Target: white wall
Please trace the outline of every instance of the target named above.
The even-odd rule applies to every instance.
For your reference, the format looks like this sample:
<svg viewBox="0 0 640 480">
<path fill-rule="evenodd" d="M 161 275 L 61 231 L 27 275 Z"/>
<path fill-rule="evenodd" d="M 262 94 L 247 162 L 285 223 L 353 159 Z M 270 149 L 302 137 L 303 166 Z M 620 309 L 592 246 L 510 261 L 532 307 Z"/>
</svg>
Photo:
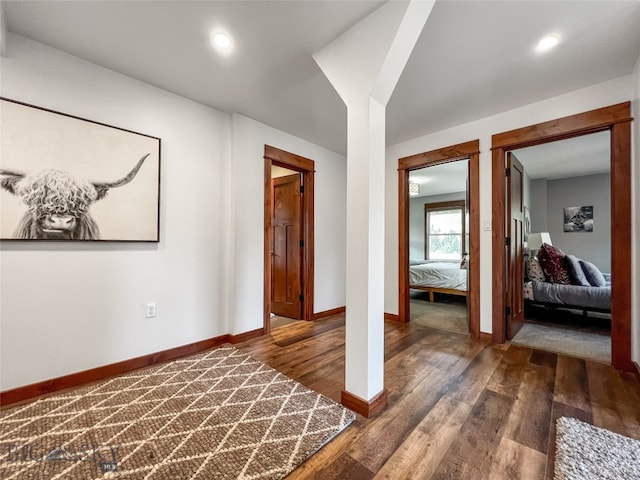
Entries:
<svg viewBox="0 0 640 480">
<path fill-rule="evenodd" d="M 315 182 L 315 272 L 314 309 L 316 313 L 345 305 L 346 160 L 343 156 L 235 113 L 233 119 L 233 202 L 235 278 L 231 279 L 233 286 L 233 301 L 230 316 L 234 321 L 230 333 L 238 333 L 261 328 L 263 319 L 264 174 L 264 148 L 265 144 L 314 160 L 316 169 Z"/>
<path fill-rule="evenodd" d="M 315 263 L 315 312 L 345 305 L 345 230 L 346 164 L 345 157 L 239 115 L 228 115 L 116 73 L 19 36 L 10 35 L 7 57 L 2 57 L 2 96 L 162 138 L 160 244 L 110 243 L 37 243 L 3 242 L 0 246 L 0 334 L 1 391 L 230 333 L 240 333 L 262 327 L 263 277 L 263 212 L 264 144 L 268 144 L 316 160 Z M 157 318 L 144 319 L 144 303 L 157 302 Z"/>
<path fill-rule="evenodd" d="M 632 175 L 633 179 L 632 192 L 632 198 L 634 213 L 632 216 L 633 248 L 632 267 L 633 289 L 630 290 L 636 294 L 632 298 L 632 359 L 640 369 L 640 352 L 640 296 L 638 292 L 640 284 L 640 223 L 637 212 L 640 212 L 640 99 L 640 55 L 633 74 L 633 86 L 634 90 L 632 108 L 632 115 L 635 119 L 632 124 Z"/>
<path fill-rule="evenodd" d="M 425 222 L 424 205 L 428 203 L 445 202 L 449 201 L 462 200 L 466 200 L 466 192 L 463 191 L 437 195 L 414 197 L 410 199 L 409 206 L 409 223 L 410 259 L 414 260 L 423 260 L 425 253 Z"/>
<path fill-rule="evenodd" d="M 7 56 L 1 59 L 2 79 L 1 92 L 2 96 L 161 138 L 161 242 L 157 244 L 111 243 L 32 243 L 4 242 L 0 245 L 1 385 L 3 390 L 194 342 L 227 333 L 224 253 L 229 229 L 227 222 L 230 151 L 230 116 L 18 36 L 9 35 Z M 145 319 L 143 307 L 146 302 L 157 302 L 157 318 Z"/>
<path fill-rule="evenodd" d="M 530 186 L 530 198 L 531 232 L 546 232 L 548 222 L 547 221 L 547 179 L 536 179 L 531 181 Z"/>
<path fill-rule="evenodd" d="M 480 138 L 480 223 L 481 227 L 480 244 L 480 314 L 481 332 L 492 332 L 492 312 L 491 295 L 492 273 L 491 230 L 485 230 L 484 225 L 491 220 L 491 135 L 497 133 L 629 100 L 633 97 L 634 82 L 638 79 L 630 75 L 555 97 L 489 117 L 387 147 L 386 154 L 386 223 L 385 236 L 386 246 L 385 269 L 385 312 L 398 313 L 398 226 L 397 177 L 398 159 L 407 156 Z"/>
</svg>

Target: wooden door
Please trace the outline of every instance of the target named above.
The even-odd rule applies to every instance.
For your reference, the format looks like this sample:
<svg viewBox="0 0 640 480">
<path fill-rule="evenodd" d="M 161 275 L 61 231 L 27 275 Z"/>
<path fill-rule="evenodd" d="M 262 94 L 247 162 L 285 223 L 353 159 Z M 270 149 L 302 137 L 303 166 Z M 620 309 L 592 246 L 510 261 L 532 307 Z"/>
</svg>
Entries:
<svg viewBox="0 0 640 480">
<path fill-rule="evenodd" d="M 507 338 L 512 339 L 522 327 L 524 323 L 524 250 L 523 239 L 524 217 L 524 194 L 523 190 L 524 182 L 524 170 L 522 165 L 511 152 L 508 152 L 506 170 L 506 191 L 507 195 L 506 208 L 507 227 L 506 232 L 507 239 L 506 246 L 506 266 L 507 292 L 506 307 Z"/>
<path fill-rule="evenodd" d="M 295 174 L 273 179 L 272 230 L 271 312 L 278 315 L 296 319 L 302 318 L 301 313 L 302 300 L 301 269 L 302 237 L 301 232 L 302 216 L 301 174 Z"/>
</svg>

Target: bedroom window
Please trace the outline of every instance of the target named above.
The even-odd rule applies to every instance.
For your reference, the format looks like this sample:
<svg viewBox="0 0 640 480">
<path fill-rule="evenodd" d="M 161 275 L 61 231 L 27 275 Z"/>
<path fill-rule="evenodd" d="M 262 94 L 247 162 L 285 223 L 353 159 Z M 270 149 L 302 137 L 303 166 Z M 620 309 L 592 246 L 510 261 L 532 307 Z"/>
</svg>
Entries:
<svg viewBox="0 0 640 480">
<path fill-rule="evenodd" d="M 459 261 L 466 250 L 465 231 L 465 201 L 447 202 L 424 204 L 425 214 L 425 259 L 430 260 L 454 260 Z"/>
</svg>

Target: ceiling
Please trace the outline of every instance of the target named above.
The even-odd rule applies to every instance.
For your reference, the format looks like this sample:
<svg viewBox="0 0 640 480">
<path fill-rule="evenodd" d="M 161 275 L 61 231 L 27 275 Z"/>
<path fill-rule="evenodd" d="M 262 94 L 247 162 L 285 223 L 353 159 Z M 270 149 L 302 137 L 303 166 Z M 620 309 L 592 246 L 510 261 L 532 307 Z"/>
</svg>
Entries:
<svg viewBox="0 0 640 480">
<path fill-rule="evenodd" d="M 384 3 L 380 1 L 66 1 L 23 1 L 1 0 L 10 31 L 225 112 L 237 112 L 340 153 L 346 153 L 346 107 L 310 56 Z M 437 1 L 387 107 L 387 145 L 399 142 L 631 73 L 640 54 L 640 1 Z M 235 44 L 231 55 L 220 55 L 209 46 L 209 32 L 223 29 L 232 35 Z M 563 37 L 560 46 L 543 56 L 532 53 L 538 38 L 553 31 Z"/>
<path fill-rule="evenodd" d="M 605 131 L 582 136 L 514 150 L 517 160 L 521 162 L 530 180 L 541 179 L 546 179 L 550 180 L 605 173 L 610 172 L 610 131 Z M 457 161 L 449 163 L 414 170 L 410 172 L 410 182 L 420 184 L 420 193 L 412 198 L 444 194 L 456 192 L 465 192 L 467 187 L 468 161 Z"/>
<path fill-rule="evenodd" d="M 468 161 L 457 161 L 428 167 L 410 171 L 409 178 L 411 183 L 416 183 L 420 184 L 420 194 L 412 197 L 413 198 L 459 192 L 466 192 L 467 187 L 468 165 Z"/>
<path fill-rule="evenodd" d="M 596 133 L 515 150 L 513 152 L 524 167 L 526 172 L 530 179 L 556 179 L 596 174 L 606 173 L 610 171 L 610 131 L 604 131 Z"/>
</svg>

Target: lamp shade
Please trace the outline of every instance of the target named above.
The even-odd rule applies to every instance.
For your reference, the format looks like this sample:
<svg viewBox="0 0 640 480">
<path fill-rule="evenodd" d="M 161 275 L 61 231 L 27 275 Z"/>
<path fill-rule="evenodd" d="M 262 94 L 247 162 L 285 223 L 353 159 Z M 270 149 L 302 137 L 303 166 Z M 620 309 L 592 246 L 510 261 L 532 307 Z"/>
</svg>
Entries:
<svg viewBox="0 0 640 480">
<path fill-rule="evenodd" d="M 420 185 L 417 183 L 411 183 L 410 181 L 409 186 L 409 195 L 412 196 L 416 196 L 420 194 Z"/>
<path fill-rule="evenodd" d="M 530 233 L 528 237 L 528 249 L 533 253 L 537 252 L 544 242 L 552 246 L 551 238 L 550 240 L 550 234 L 547 232 L 542 232 L 540 233 Z"/>
</svg>

